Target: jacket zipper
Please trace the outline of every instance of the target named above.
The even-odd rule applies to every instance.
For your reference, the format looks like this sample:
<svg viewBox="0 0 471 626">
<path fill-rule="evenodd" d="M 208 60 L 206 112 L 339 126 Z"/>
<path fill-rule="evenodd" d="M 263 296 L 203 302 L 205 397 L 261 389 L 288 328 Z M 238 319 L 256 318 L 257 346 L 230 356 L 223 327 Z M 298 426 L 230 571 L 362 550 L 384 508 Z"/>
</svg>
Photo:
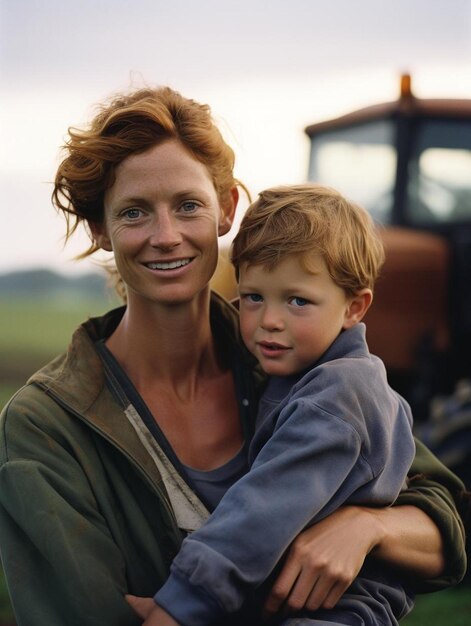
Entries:
<svg viewBox="0 0 471 626">
<path fill-rule="evenodd" d="M 38 386 L 43 389 L 43 391 L 57 402 L 57 404 L 70 414 L 77 418 L 102 437 L 120 451 L 143 476 L 151 487 L 157 494 L 163 503 L 173 523 L 177 536 L 181 538 L 180 530 L 178 527 L 175 514 L 166 495 L 152 479 L 141 465 L 123 448 L 113 439 L 87 419 L 80 413 L 71 407 L 62 399 L 56 394 L 45 386 L 40 383 L 34 383 Z"/>
</svg>

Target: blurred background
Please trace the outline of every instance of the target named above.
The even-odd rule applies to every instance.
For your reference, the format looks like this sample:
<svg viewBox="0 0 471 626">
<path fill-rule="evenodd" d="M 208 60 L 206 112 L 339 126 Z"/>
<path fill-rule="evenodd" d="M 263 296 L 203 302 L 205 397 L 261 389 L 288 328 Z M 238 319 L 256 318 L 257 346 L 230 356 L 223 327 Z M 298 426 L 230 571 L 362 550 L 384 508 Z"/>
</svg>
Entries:
<svg viewBox="0 0 471 626">
<path fill-rule="evenodd" d="M 94 104 L 115 92 L 149 84 L 169 85 L 187 96 L 209 104 L 222 131 L 236 153 L 236 174 L 253 194 L 269 185 L 302 182 L 315 176 L 311 146 L 306 127 L 376 103 L 394 101 L 399 97 L 399 76 L 406 71 L 413 76 L 413 93 L 420 98 L 471 99 L 471 0 L 331 0 L 327 3 L 314 0 L 198 0 L 133 0 L 0 0 L 0 309 L 0 407 L 37 367 L 66 347 L 72 329 L 89 315 L 99 314 L 118 302 L 112 292 L 104 287 L 103 271 L 94 261 L 72 261 L 87 245 L 84 233 L 80 233 L 64 248 L 65 224 L 49 202 L 53 181 L 67 127 L 83 125 L 94 112 Z M 469 584 L 454 590 L 422 597 L 407 624 L 467 624 L 471 610 Z M 356 183 L 357 194 L 378 185 L 372 165 Z M 4 625 L 12 619 L 4 586 L 1 604 Z M 354 157 L 343 156 L 343 173 L 348 171 Z M 466 161 L 464 177 L 471 181 L 471 169 Z M 238 224 L 223 241 L 228 246 Z M 243 201 L 238 210 L 238 222 L 246 206 Z"/>
<path fill-rule="evenodd" d="M 215 117 L 237 154 L 237 174 L 253 193 L 272 184 L 298 182 L 306 179 L 308 163 L 308 140 L 302 129 L 309 124 L 373 103 L 395 99 L 398 94 L 398 75 L 405 70 L 413 74 L 415 94 L 422 97 L 471 97 L 471 6 L 469 0 L 362 0 L 358 1 L 275 0 L 201 1 L 121 0 L 0 0 L 0 92 L 1 96 L 0 185 L 4 223 L 1 234 L 0 271 L 45 266 L 65 272 L 85 271 L 87 263 L 75 264 L 69 259 L 84 246 L 79 240 L 62 251 L 63 222 L 52 210 L 49 199 L 59 153 L 67 128 L 85 123 L 94 111 L 94 104 L 116 91 L 146 84 L 167 84 L 193 98 L 210 104 Z"/>
</svg>

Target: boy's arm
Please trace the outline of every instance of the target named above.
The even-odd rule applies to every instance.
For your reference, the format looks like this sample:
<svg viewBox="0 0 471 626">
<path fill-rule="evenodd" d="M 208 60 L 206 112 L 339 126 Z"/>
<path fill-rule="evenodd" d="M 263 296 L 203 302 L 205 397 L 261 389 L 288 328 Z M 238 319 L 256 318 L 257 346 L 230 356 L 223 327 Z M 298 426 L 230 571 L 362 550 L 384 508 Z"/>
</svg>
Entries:
<svg viewBox="0 0 471 626">
<path fill-rule="evenodd" d="M 143 626 L 179 626 L 179 624 L 165 611 L 152 600 L 152 598 L 144 597 L 139 597 L 131 595 L 125 595 L 126 600 L 140 618 L 145 621 L 143 622 Z"/>
<path fill-rule="evenodd" d="M 282 412 L 275 432 L 261 449 L 249 473 L 231 487 L 207 522 L 201 528 L 186 539 L 171 568 L 171 576 L 153 599 L 181 624 L 203 625 L 238 609 L 249 593 L 267 578 L 294 538 L 317 515 L 327 515 L 341 505 L 349 495 L 371 478 L 371 468 L 360 459 L 361 439 L 351 424 L 321 410 L 317 410 L 315 419 L 312 418 L 312 405 L 296 401 Z"/>
</svg>

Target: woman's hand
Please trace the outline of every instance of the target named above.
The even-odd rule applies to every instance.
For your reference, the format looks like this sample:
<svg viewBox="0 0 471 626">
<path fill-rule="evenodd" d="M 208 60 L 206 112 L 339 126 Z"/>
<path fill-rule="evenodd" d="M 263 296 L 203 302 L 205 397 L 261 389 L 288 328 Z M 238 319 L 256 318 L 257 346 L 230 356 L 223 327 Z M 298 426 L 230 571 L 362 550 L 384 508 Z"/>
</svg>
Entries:
<svg viewBox="0 0 471 626">
<path fill-rule="evenodd" d="M 442 573 L 444 566 L 443 543 L 439 529 L 428 515 L 417 507 L 406 505 L 382 508 L 372 508 L 346 505 L 300 534 L 292 544 L 281 572 L 273 586 L 264 606 L 266 614 L 271 615 L 282 609 L 288 612 L 302 609 L 315 610 L 321 608 L 332 609 L 356 577 L 367 555 L 372 552 L 375 558 L 396 569 L 404 572 L 404 576 L 414 576 L 424 579 L 437 577 Z"/>
<path fill-rule="evenodd" d="M 358 574 L 368 553 L 381 542 L 384 532 L 380 519 L 373 514 L 370 509 L 350 505 L 342 507 L 326 518 L 301 533 L 292 544 L 281 572 L 274 584 L 265 603 L 264 610 L 268 617 L 281 610 L 288 612 L 297 611 L 303 608 L 314 610 L 321 608 L 332 609 Z"/>
<path fill-rule="evenodd" d="M 143 626 L 180 626 L 170 615 L 154 602 L 153 598 L 133 596 L 129 594 L 124 597 L 128 603 L 141 618 L 144 619 Z"/>
</svg>

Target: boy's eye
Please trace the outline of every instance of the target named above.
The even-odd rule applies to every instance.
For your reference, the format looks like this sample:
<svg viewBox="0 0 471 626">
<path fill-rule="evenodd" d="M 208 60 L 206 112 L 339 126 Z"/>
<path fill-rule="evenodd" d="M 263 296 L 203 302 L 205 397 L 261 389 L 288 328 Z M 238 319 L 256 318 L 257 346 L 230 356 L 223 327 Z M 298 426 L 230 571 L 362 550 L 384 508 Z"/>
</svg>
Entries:
<svg viewBox="0 0 471 626">
<path fill-rule="evenodd" d="M 249 302 L 256 303 L 262 302 L 263 300 L 262 296 L 258 294 L 254 293 L 251 293 L 247 294 L 243 294 L 241 298 Z"/>
<path fill-rule="evenodd" d="M 302 307 L 310 303 L 307 299 L 300 297 L 295 296 L 291 298 L 290 297 L 289 303 L 297 307 Z"/>
</svg>

